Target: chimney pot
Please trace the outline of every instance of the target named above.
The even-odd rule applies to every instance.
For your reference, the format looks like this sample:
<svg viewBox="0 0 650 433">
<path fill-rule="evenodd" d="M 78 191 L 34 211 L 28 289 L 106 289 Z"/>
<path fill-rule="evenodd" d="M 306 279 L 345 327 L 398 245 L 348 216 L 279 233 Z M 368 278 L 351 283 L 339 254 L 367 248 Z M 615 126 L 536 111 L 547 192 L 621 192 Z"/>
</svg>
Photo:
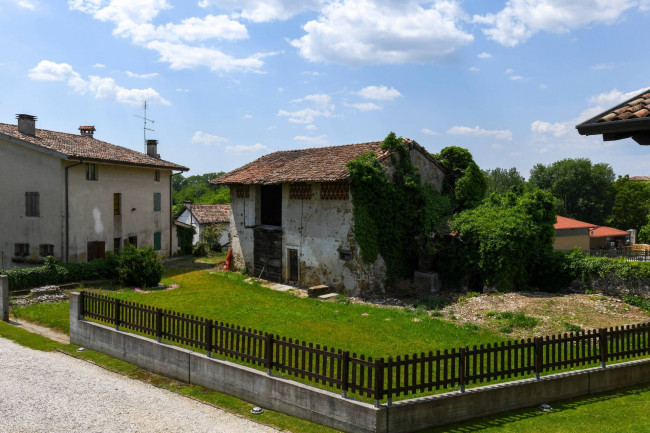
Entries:
<svg viewBox="0 0 650 433">
<path fill-rule="evenodd" d="M 80 135 L 88 137 L 93 138 L 94 133 L 96 130 L 94 126 L 95 125 L 87 125 L 85 126 L 83 125 L 79 127 Z"/>
<path fill-rule="evenodd" d="M 146 144 L 147 150 L 147 155 L 154 158 L 160 159 L 160 155 L 157 152 L 157 150 L 158 140 L 154 140 L 152 138 L 151 140 L 147 140 Z"/>
<path fill-rule="evenodd" d="M 17 114 L 16 117 L 18 120 L 18 132 L 26 135 L 35 136 L 35 125 L 37 118 L 37 116 L 30 115 L 26 114 Z"/>
</svg>

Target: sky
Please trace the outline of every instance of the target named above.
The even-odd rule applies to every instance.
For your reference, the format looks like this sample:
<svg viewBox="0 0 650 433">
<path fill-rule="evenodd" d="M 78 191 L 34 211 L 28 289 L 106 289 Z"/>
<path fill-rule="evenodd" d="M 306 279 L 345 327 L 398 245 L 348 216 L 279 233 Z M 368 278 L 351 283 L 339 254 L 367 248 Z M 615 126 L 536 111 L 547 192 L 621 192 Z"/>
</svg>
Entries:
<svg viewBox="0 0 650 433">
<path fill-rule="evenodd" d="M 457 0 L 50 0 L 0 0 L 0 122 L 14 123 L 17 112 L 38 116 L 37 128 L 76 133 L 80 125 L 95 125 L 95 138 L 144 152 L 143 105 L 147 100 L 148 139 L 158 139 L 160 157 L 190 167 L 189 175 L 232 170 L 273 151 L 383 140 L 389 132 L 415 140 L 433 154 L 450 145 L 468 148 L 482 169 L 516 167 L 525 178 L 535 164 L 580 157 L 610 164 L 618 175 L 650 175 L 650 150 L 629 139 L 605 143 L 600 136 L 580 137 L 575 125 L 650 87 L 643 31 L 650 23 L 650 0 Z"/>
</svg>

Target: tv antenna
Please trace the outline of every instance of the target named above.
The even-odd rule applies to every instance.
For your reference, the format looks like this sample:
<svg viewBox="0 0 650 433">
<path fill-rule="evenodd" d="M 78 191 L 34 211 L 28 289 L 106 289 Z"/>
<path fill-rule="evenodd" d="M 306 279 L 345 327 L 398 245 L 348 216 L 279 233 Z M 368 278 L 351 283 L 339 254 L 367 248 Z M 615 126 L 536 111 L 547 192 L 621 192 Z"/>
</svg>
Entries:
<svg viewBox="0 0 650 433">
<path fill-rule="evenodd" d="M 147 118 L 147 102 L 145 99 L 144 104 L 144 116 L 134 115 L 136 117 L 143 119 L 143 125 L 144 147 L 144 153 L 147 153 L 147 146 L 146 131 L 155 131 L 155 130 L 147 127 L 147 122 L 155 123 L 155 121 L 151 119 Z"/>
</svg>

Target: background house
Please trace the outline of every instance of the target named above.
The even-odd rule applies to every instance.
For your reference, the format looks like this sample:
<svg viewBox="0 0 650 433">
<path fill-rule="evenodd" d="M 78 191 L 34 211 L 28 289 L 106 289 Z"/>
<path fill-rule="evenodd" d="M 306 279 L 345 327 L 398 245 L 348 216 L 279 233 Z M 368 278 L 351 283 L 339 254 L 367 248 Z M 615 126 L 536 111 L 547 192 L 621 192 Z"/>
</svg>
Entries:
<svg viewBox="0 0 650 433">
<path fill-rule="evenodd" d="M 586 250 L 606 249 L 611 247 L 613 242 L 615 247 L 619 248 L 624 246 L 629 234 L 628 232 L 605 226 L 598 226 L 593 224 L 564 217 L 558 215 L 555 227 L 555 239 L 554 248 L 560 250 L 570 250 L 576 247 Z"/>
<path fill-rule="evenodd" d="M 229 184 L 231 194 L 231 217 L 230 232 L 234 268 L 245 269 L 252 275 L 275 281 L 291 282 L 305 287 L 324 284 L 354 295 L 384 287 L 385 267 L 381 256 L 374 264 L 364 263 L 355 241 L 352 200 L 350 194 L 350 177 L 345 164 L 368 152 L 375 152 L 388 173 L 392 172 L 390 152 L 381 149 L 382 141 L 349 145 L 275 152 L 265 156 L 212 181 L 216 184 Z M 422 183 L 428 183 L 440 191 L 445 173 L 443 166 L 415 141 L 406 140 L 412 163 L 418 166 Z"/>
<path fill-rule="evenodd" d="M 38 262 L 50 255 L 64 261 L 85 261 L 104 256 L 107 250 L 118 251 L 127 243 L 143 246 L 153 246 L 160 256 L 166 256 L 175 250 L 172 233 L 170 187 L 173 170 L 188 171 L 186 167 L 162 160 L 157 153 L 157 140 L 148 140 L 146 154 L 95 139 L 93 126 L 82 126 L 78 135 L 35 128 L 36 117 L 22 114 L 17 116 L 18 124 L 0 124 L 0 195 L 3 201 L 3 210 L 0 214 L 0 265 L 5 268 L 17 267 L 29 262 Z"/>
<path fill-rule="evenodd" d="M 229 243 L 229 237 L 231 213 L 231 208 L 230 204 L 193 204 L 186 202 L 176 218 L 176 222 L 189 226 L 194 227 L 195 231 L 193 242 L 194 245 L 203 240 L 201 236 L 204 229 L 208 226 L 218 224 L 222 229 L 219 241 L 222 246 Z"/>
</svg>

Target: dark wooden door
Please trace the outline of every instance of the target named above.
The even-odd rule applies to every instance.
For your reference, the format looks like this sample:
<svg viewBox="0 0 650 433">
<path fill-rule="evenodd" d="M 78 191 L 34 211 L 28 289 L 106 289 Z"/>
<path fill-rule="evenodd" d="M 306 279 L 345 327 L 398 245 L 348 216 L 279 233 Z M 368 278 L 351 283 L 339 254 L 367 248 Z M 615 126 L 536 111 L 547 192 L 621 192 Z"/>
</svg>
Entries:
<svg viewBox="0 0 650 433">
<path fill-rule="evenodd" d="M 298 251 L 295 249 L 288 249 L 289 273 L 289 281 L 294 283 L 298 283 Z"/>
<path fill-rule="evenodd" d="M 87 247 L 87 260 L 89 261 L 100 258 L 105 258 L 105 241 L 94 241 L 92 242 L 88 242 Z"/>
<path fill-rule="evenodd" d="M 258 227 L 254 231 L 254 277 L 276 282 L 280 282 L 282 277 L 282 231 L 280 228 Z"/>
</svg>

